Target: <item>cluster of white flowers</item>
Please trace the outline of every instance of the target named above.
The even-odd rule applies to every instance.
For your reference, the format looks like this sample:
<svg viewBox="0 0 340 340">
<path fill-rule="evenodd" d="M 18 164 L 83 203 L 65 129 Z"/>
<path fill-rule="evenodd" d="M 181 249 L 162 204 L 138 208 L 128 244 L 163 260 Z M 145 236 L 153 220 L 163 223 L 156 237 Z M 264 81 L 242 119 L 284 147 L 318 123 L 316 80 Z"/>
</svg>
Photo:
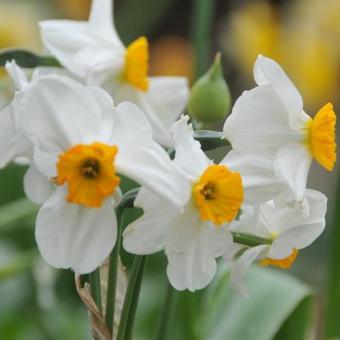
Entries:
<svg viewBox="0 0 340 340">
<path fill-rule="evenodd" d="M 6 67 L 17 88 L 14 99 L 0 114 L 0 166 L 4 167 L 11 161 L 24 157 L 30 165 L 23 182 L 26 194 L 31 201 L 42 205 L 37 216 L 35 235 L 40 252 L 47 262 L 56 268 L 70 268 L 80 274 L 91 272 L 101 265 L 115 246 L 117 235 L 117 223 L 114 209 L 120 202 L 122 195 L 119 187 L 122 175 L 132 179 L 141 186 L 134 205 L 143 209 L 143 215 L 128 226 L 123 233 L 123 246 L 129 253 L 145 255 L 164 250 L 168 260 L 167 274 L 172 285 L 179 290 L 197 290 L 209 285 L 216 272 L 216 259 L 222 256 L 231 266 L 231 285 L 246 294 L 243 282 L 246 270 L 253 261 L 287 268 L 294 262 L 299 250 L 311 244 L 324 229 L 327 199 L 322 193 L 305 188 L 309 169 L 313 158 L 329 171 L 335 164 L 335 116 L 331 103 L 323 107 L 313 120 L 304 112 L 301 96 L 280 67 L 274 61 L 260 56 L 255 63 L 254 74 L 258 86 L 240 96 L 224 125 L 224 135 L 233 148 L 219 164 L 214 164 L 202 151 L 200 143 L 193 138 L 193 129 L 186 116 L 182 116 L 188 98 L 188 86 L 184 77 L 148 77 L 148 42 L 143 36 L 125 48 L 113 25 L 111 0 L 93 0 L 89 22 L 58 20 L 40 22 L 42 40 L 46 48 L 65 68 L 62 76 L 58 70 L 43 75 L 36 71 L 30 82 L 13 60 Z M 241 242 L 241 235 L 264 241 L 257 244 Z M 166 148 L 175 149 L 174 159 L 170 158 Z"/>
</svg>

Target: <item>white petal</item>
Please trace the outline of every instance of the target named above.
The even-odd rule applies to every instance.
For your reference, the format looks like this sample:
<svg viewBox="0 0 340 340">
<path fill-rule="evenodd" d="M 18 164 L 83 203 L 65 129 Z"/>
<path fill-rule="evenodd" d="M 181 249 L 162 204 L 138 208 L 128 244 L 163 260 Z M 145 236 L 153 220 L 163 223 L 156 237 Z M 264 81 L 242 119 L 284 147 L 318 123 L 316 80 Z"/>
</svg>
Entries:
<svg viewBox="0 0 340 340">
<path fill-rule="evenodd" d="M 230 283 L 231 287 L 243 295 L 248 297 L 248 293 L 244 283 L 246 273 L 251 264 L 258 258 L 269 248 L 266 244 L 259 246 L 247 249 L 233 265 L 230 274 Z"/>
<path fill-rule="evenodd" d="M 293 249 L 294 248 L 301 249 L 311 244 L 322 232 L 325 226 L 325 217 L 327 209 L 327 198 L 320 192 L 312 190 L 306 190 L 306 196 L 307 202 L 310 208 L 310 213 L 308 217 L 305 217 L 298 208 L 293 209 L 287 208 L 276 209 L 275 207 L 270 210 L 265 206 L 263 208 L 264 213 L 266 213 L 267 217 L 275 227 L 275 230 L 279 235 L 274 241 L 269 252 L 270 257 L 279 259 L 289 256 Z"/>
<path fill-rule="evenodd" d="M 74 57 L 76 63 L 84 68 L 86 83 L 90 85 L 103 86 L 107 82 L 116 83 L 123 71 L 125 63 L 125 50 L 118 50 L 109 45 L 100 42 L 98 43 L 94 43 L 80 50 Z"/>
<path fill-rule="evenodd" d="M 15 60 L 14 60 L 10 62 L 6 62 L 6 63 L 5 67 L 7 72 L 11 78 L 15 85 L 17 90 L 22 90 L 26 88 L 29 84 L 29 82 L 26 76 L 20 67 L 16 64 Z"/>
<path fill-rule="evenodd" d="M 34 148 L 33 156 L 33 160 L 35 165 L 40 172 L 44 174 L 47 178 L 51 179 L 57 176 L 57 162 L 60 154 L 58 150 L 58 152 L 46 152 L 38 147 Z"/>
<path fill-rule="evenodd" d="M 165 151 L 159 147 L 142 147 L 126 149 L 124 151 L 118 152 L 115 162 L 118 172 L 123 174 L 157 194 L 168 200 L 178 207 L 182 207 L 189 200 L 191 193 L 191 187 L 190 182 L 179 173 L 173 166 Z"/>
<path fill-rule="evenodd" d="M 33 150 L 33 146 L 16 126 L 14 119 L 14 114 L 17 109 L 16 105 L 17 105 L 16 97 L 13 102 L 4 108 L 0 113 L 0 168 L 5 167 L 8 163 L 12 161 L 16 158 L 21 156 L 26 157 L 31 157 Z"/>
<path fill-rule="evenodd" d="M 188 124 L 189 116 L 183 116 L 181 119 L 174 123 L 171 130 L 172 134 L 173 141 L 176 153 L 175 154 L 174 163 L 186 174 L 190 176 L 195 180 L 202 175 L 203 171 L 212 163 L 207 157 L 202 150 L 200 143 L 193 138 L 193 129 L 191 124 Z"/>
<path fill-rule="evenodd" d="M 233 262 L 235 257 L 245 246 L 236 243 L 232 243 L 227 249 L 223 255 L 223 259 L 225 260 L 227 264 L 231 265 Z"/>
<path fill-rule="evenodd" d="M 114 125 L 114 129 L 112 138 L 111 143 L 120 145 L 123 148 L 131 146 L 137 146 L 154 144 L 152 137 L 152 130 L 150 124 L 142 111 L 134 104 L 130 102 L 123 102 L 117 106 L 114 113 L 115 117 Z"/>
<path fill-rule="evenodd" d="M 33 163 L 29 168 L 25 174 L 24 179 L 24 189 L 25 193 L 29 199 L 34 203 L 38 204 L 42 204 L 51 196 L 54 191 L 53 187 L 44 174 L 39 171 Z"/>
<path fill-rule="evenodd" d="M 298 202 L 302 201 L 305 191 L 308 174 L 310 166 L 312 162 L 312 157 L 310 153 L 307 149 L 303 144 L 288 144 L 279 149 L 276 155 L 274 162 L 274 169 L 277 177 L 285 182 L 291 191 L 294 195 L 295 200 Z"/>
<path fill-rule="evenodd" d="M 84 86 L 69 78 L 58 76 L 46 76 L 37 81 L 31 86 L 26 99 L 26 114 L 24 118 L 23 128 L 27 135 L 41 148 L 49 151 L 66 150 L 70 147 L 79 144 L 85 144 L 96 141 L 100 141 L 100 136 L 103 113 L 100 105 L 97 100 L 97 90 L 94 94 L 93 88 Z"/>
<path fill-rule="evenodd" d="M 241 174 L 243 187 L 245 196 L 245 204 L 251 204 L 265 202 L 279 195 L 284 189 L 283 181 L 278 179 L 274 171 L 274 166 L 273 161 L 269 158 L 262 157 L 259 155 L 241 154 L 233 150 L 227 154 L 227 156 L 220 163 L 224 164 L 232 170 Z"/>
<path fill-rule="evenodd" d="M 152 124 L 155 138 L 156 141 L 165 146 L 170 146 L 172 145 L 167 136 L 164 136 L 162 129 L 157 129 L 157 126 L 161 125 L 168 131 L 172 125 L 184 111 L 187 103 L 189 92 L 188 82 L 186 78 L 182 77 L 150 77 L 150 88 L 145 94 L 147 105 L 145 105 L 146 110 L 145 111 L 151 122 L 157 120 L 158 124 Z M 156 118 L 151 118 L 152 116 Z"/>
<path fill-rule="evenodd" d="M 93 208 L 88 208 L 78 205 L 67 203 L 64 188 L 59 188 L 43 206 L 38 213 L 36 225 L 36 238 L 39 249 L 43 258 L 51 265 L 57 268 L 73 269 L 76 273 L 83 274 L 91 272 L 101 265 L 110 253 L 116 242 L 117 230 L 116 219 L 113 207 L 113 202 L 109 200 L 104 201 L 102 207 L 97 209 Z"/>
<path fill-rule="evenodd" d="M 292 253 L 293 249 L 301 249 L 307 247 L 317 239 L 323 231 L 325 227 L 325 221 L 324 219 L 317 222 L 305 224 L 297 227 L 291 228 L 286 232 L 275 239 L 272 245 L 268 254 L 269 257 L 275 259 L 282 259 L 289 256 Z"/>
<path fill-rule="evenodd" d="M 84 66 L 77 63 L 74 56 L 83 48 L 96 42 L 94 38 L 90 36 L 89 31 L 88 23 L 66 20 L 47 20 L 39 23 L 41 32 L 41 36 L 44 46 L 48 49 L 50 53 L 58 59 L 58 61 L 72 73 L 80 77 L 85 78 L 87 70 Z"/>
<path fill-rule="evenodd" d="M 309 117 L 303 112 L 303 101 L 299 92 L 280 66 L 273 60 L 259 55 L 254 66 L 254 78 L 258 85 L 270 84 L 281 99 L 289 114 L 290 127 L 295 129 L 302 128 Z"/>
<path fill-rule="evenodd" d="M 95 34 L 101 35 L 106 37 L 108 41 L 111 41 L 111 43 L 123 49 L 123 45 L 114 26 L 113 5 L 113 0 L 93 0 L 92 3 L 90 15 L 89 19 L 89 23 L 91 26 L 91 31 Z"/>
<path fill-rule="evenodd" d="M 103 141 L 108 141 L 112 139 L 113 131 L 114 131 L 115 117 L 116 110 L 115 110 L 113 101 L 111 96 L 105 91 L 99 87 L 93 86 L 91 89 L 92 94 L 100 107 L 101 114 L 102 114 L 101 126 L 101 130 L 100 135 Z"/>
<path fill-rule="evenodd" d="M 172 145 L 170 133 L 168 126 L 165 126 L 159 117 L 159 113 L 153 109 L 152 104 L 147 96 L 147 94 L 128 84 L 122 84 L 112 91 L 113 97 L 116 103 L 121 103 L 125 101 L 129 101 L 134 103 L 141 109 L 151 125 L 154 138 L 157 142 L 164 146 L 168 146 Z"/>
<path fill-rule="evenodd" d="M 267 225 L 260 214 L 261 210 L 262 205 L 258 206 L 252 206 L 246 205 L 242 206 L 241 213 L 239 219 L 235 220 L 230 224 L 229 229 L 232 231 L 247 234 L 252 234 L 261 237 L 267 238 L 272 237 L 271 230 Z"/>
<path fill-rule="evenodd" d="M 209 284 L 215 275 L 217 267 L 215 258 L 222 255 L 232 242 L 231 234 L 225 228 L 216 228 L 206 223 L 202 223 L 194 210 L 189 209 L 184 213 L 172 221 L 165 248 L 169 263 L 167 268 L 167 272 L 170 283 L 178 290 L 183 290 L 187 289 L 193 291 L 203 288 Z"/>
<path fill-rule="evenodd" d="M 164 126 L 170 128 L 174 121 L 183 113 L 187 103 L 189 93 L 188 80 L 183 77 L 150 77 L 150 88 L 146 94 L 150 102 L 153 109 L 158 115 Z"/>
<path fill-rule="evenodd" d="M 125 229 L 124 234 L 123 246 L 128 252 L 141 255 L 151 254 L 164 249 L 165 243 L 165 239 L 167 234 L 169 223 L 178 209 L 167 202 L 160 196 L 155 194 L 144 188 L 142 188 L 138 194 L 135 202 L 135 206 L 143 208 L 144 214 L 139 218 L 133 222 Z"/>
<path fill-rule="evenodd" d="M 171 201 L 177 206 L 183 206 L 189 199 L 191 188 L 190 184 L 186 178 L 176 170 L 165 150 L 153 141 L 150 124 L 137 106 L 131 103 L 122 103 L 117 108 L 113 137 L 111 144 L 117 144 L 119 150 L 116 159 L 117 171 L 129 177 L 154 192 Z"/>
<path fill-rule="evenodd" d="M 231 143 L 234 149 L 245 152 L 261 151 L 265 150 L 273 153 L 284 144 L 303 141 L 304 136 L 302 132 L 293 130 L 289 127 L 288 120 L 288 113 L 281 101 L 270 85 L 264 85 L 245 92 L 239 97 L 234 106 L 231 114 L 227 119 L 224 126 L 224 135 Z"/>
</svg>

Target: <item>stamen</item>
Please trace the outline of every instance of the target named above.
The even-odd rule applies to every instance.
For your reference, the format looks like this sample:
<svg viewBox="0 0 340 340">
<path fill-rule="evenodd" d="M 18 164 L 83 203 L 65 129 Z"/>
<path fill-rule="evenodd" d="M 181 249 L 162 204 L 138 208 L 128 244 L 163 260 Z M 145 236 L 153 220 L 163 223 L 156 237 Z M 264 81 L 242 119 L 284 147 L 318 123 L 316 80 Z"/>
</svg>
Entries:
<svg viewBox="0 0 340 340">
<path fill-rule="evenodd" d="M 206 221 L 211 221 L 216 225 L 220 225 L 227 222 L 231 222 L 237 215 L 243 201 L 243 190 L 241 176 L 237 173 L 233 173 L 225 165 L 210 165 L 193 187 L 193 199 L 197 207 L 198 207 L 201 220 Z"/>
<path fill-rule="evenodd" d="M 100 169 L 100 165 L 98 160 L 96 159 L 86 159 L 81 167 L 81 174 L 85 177 L 89 178 L 90 179 L 94 179 L 98 177 L 99 175 Z"/>
<path fill-rule="evenodd" d="M 201 193 L 205 198 L 207 200 L 211 200 L 215 198 L 216 198 L 216 193 L 215 195 L 213 183 L 207 183 L 201 191 Z"/>
</svg>

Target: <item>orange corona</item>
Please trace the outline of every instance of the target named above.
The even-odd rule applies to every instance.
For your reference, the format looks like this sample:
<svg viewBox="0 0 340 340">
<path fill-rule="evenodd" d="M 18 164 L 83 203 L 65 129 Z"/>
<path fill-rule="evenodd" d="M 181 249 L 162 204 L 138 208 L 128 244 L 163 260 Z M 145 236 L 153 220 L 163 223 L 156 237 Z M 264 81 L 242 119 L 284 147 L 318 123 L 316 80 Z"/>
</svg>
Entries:
<svg viewBox="0 0 340 340">
<path fill-rule="evenodd" d="M 115 157 L 118 151 L 117 146 L 110 146 L 100 143 L 96 143 L 89 145 L 76 145 L 68 150 L 60 156 L 57 165 L 57 177 L 55 181 L 58 186 L 67 183 L 68 187 L 68 193 L 67 200 L 70 202 L 83 205 L 92 208 L 99 208 L 106 197 L 114 193 L 120 182 L 120 178 L 116 174 L 114 163 Z"/>
</svg>

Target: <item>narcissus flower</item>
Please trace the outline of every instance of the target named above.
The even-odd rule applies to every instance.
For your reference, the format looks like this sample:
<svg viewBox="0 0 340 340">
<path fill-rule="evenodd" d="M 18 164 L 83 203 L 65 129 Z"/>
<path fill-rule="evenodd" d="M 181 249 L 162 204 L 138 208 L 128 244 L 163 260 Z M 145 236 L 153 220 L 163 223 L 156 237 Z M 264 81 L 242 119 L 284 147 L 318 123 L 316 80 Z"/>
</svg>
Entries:
<svg viewBox="0 0 340 340">
<path fill-rule="evenodd" d="M 21 117 L 24 133 L 34 144 L 33 164 L 25 176 L 25 192 L 32 201 L 43 204 L 37 216 L 36 229 L 36 238 L 41 254 L 47 262 L 58 268 L 70 268 L 79 273 L 91 272 L 103 262 L 114 246 L 116 239 L 116 219 L 114 209 L 120 198 L 120 174 L 124 174 L 153 191 L 166 196 L 173 204 L 177 203 L 178 190 L 173 185 L 174 181 L 171 161 L 165 151 L 153 141 L 151 127 L 141 111 L 132 103 L 123 103 L 114 109 L 111 97 L 103 90 L 93 87 L 86 87 L 68 78 L 60 76 L 47 76 L 41 78 L 30 87 L 25 99 L 25 114 Z"/>
<path fill-rule="evenodd" d="M 25 109 L 23 105 L 23 101 L 27 93 L 26 89 L 30 87 L 29 81 L 23 71 L 18 67 L 14 61 L 6 63 L 6 69 L 14 84 L 17 91 L 12 102 L 3 109 L 0 113 L 0 168 L 5 167 L 8 163 L 13 161 L 19 157 L 32 158 L 33 147 L 32 143 L 22 133 L 20 121 L 16 121 L 15 117 L 18 115 L 23 114 Z M 37 78 L 34 74 L 32 78 Z"/>
<path fill-rule="evenodd" d="M 232 113 L 225 122 L 224 131 L 225 136 L 231 143 L 234 149 L 244 154 L 261 154 L 272 158 L 274 162 L 274 169 L 278 178 L 284 180 L 289 189 L 290 200 L 299 202 L 303 200 L 309 169 L 313 159 L 330 172 L 334 167 L 336 156 L 335 129 L 336 118 L 332 104 L 329 103 L 322 107 L 313 119 L 303 111 L 303 101 L 298 91 L 278 64 L 270 59 L 259 56 L 254 67 L 254 78 L 259 86 L 242 94 L 235 104 Z"/>
<path fill-rule="evenodd" d="M 174 185 L 181 186 L 181 192 L 178 196 L 179 206 L 175 206 L 160 196 L 143 187 L 139 193 L 135 202 L 135 206 L 143 208 L 144 215 L 129 225 L 125 231 L 123 245 L 127 251 L 137 254 L 150 254 L 164 249 L 169 262 L 167 272 L 171 284 L 178 290 L 188 289 L 192 291 L 205 287 L 214 277 L 216 270 L 216 260 L 232 243 L 232 237 L 226 226 L 236 218 L 241 206 L 248 198 L 249 192 L 251 200 L 268 200 L 268 196 L 272 195 L 271 190 L 266 196 L 261 192 L 262 186 L 274 187 L 268 177 L 269 171 L 259 169 L 265 167 L 260 159 L 237 158 L 236 154 L 226 158 L 219 164 L 213 164 L 202 151 L 199 143 L 193 139 L 191 125 L 187 125 L 188 117 L 183 117 L 173 125 L 172 134 L 175 146 L 175 157 L 173 161 L 181 175 Z M 255 191 L 259 189 L 260 195 L 256 195 Z"/>
<path fill-rule="evenodd" d="M 169 146 L 170 140 L 169 128 L 182 112 L 186 104 L 188 93 L 188 87 L 186 79 L 182 77 L 148 77 L 149 60 L 148 41 L 144 36 L 139 38 L 126 47 L 122 43 L 114 26 L 112 0 L 93 0 L 89 21 L 49 20 L 40 23 L 42 40 L 47 49 L 73 74 L 91 85 L 96 85 L 106 88 L 112 95 L 116 103 L 124 101 L 131 101 L 137 104 L 147 116 L 153 128 L 155 139 L 163 145 Z"/>
<path fill-rule="evenodd" d="M 298 207 L 293 209 L 289 207 L 277 207 L 272 200 L 262 204 L 258 207 L 246 206 L 242 209 L 243 212 L 239 220 L 230 225 L 230 230 L 241 233 L 258 236 L 272 242 L 270 243 L 248 248 L 244 246 L 236 244 L 226 252 L 225 259 L 229 262 L 234 262 L 231 267 L 230 283 L 233 288 L 247 296 L 247 291 L 244 285 L 244 277 L 249 266 L 255 261 L 260 261 L 261 265 L 266 266 L 270 265 L 285 269 L 288 269 L 294 262 L 300 249 L 304 248 L 311 244 L 323 232 L 325 225 L 325 216 L 327 208 L 327 199 L 322 193 L 308 189 L 306 191 L 306 199 L 310 208 L 310 213 L 307 218 Z M 243 251 L 242 255 L 234 261 L 233 257 Z"/>
</svg>

